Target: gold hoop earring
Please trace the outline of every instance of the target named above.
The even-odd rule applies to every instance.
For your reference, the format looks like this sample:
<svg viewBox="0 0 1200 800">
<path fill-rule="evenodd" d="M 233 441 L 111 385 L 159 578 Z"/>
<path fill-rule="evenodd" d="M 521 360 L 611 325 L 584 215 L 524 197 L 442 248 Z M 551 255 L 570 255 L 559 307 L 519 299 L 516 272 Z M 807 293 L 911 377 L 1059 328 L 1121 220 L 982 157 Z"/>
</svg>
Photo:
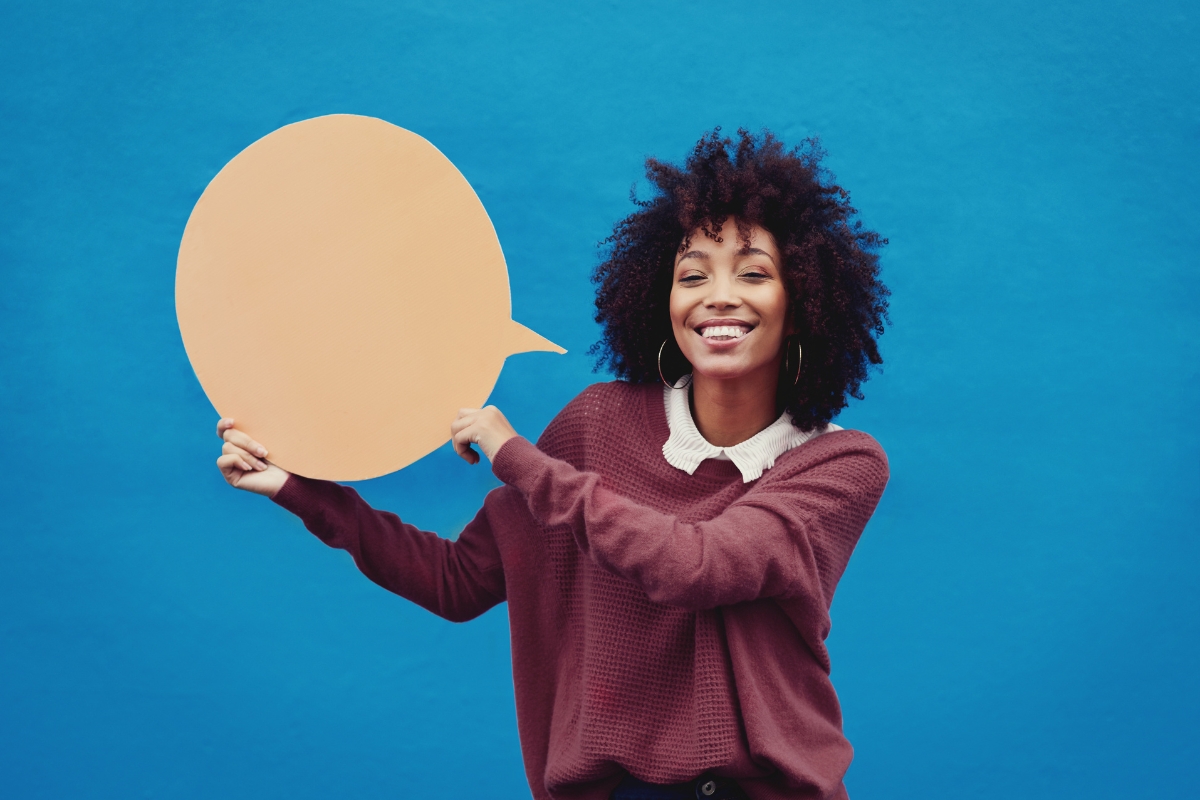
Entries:
<svg viewBox="0 0 1200 800">
<path fill-rule="evenodd" d="M 802 349 L 799 340 L 799 336 L 788 336 L 785 342 L 785 351 L 784 374 L 785 376 L 791 372 L 790 363 L 790 340 L 795 338 L 796 342 L 797 356 L 797 364 L 794 377 L 792 382 L 793 386 L 798 384 L 802 359 Z"/>
<path fill-rule="evenodd" d="M 672 383 L 667 382 L 663 373 L 661 364 L 663 352 L 667 343 L 671 339 L 668 337 L 660 346 L 657 362 L 658 366 L 658 370 L 661 382 L 666 386 L 672 389 L 682 389 L 687 387 L 691 382 L 691 375 L 688 376 L 688 381 L 679 386 Z"/>
</svg>

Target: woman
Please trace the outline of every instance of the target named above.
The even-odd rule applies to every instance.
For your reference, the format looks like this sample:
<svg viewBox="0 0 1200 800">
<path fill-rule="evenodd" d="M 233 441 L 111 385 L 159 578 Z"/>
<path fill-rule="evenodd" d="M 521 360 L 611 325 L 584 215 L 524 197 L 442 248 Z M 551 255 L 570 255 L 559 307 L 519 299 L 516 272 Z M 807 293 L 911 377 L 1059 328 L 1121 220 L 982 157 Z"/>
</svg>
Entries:
<svg viewBox="0 0 1200 800">
<path fill-rule="evenodd" d="M 535 445 L 520 437 L 495 407 L 462 410 L 450 428 L 456 453 L 476 464 L 481 450 L 502 482 L 455 542 L 440 538 L 371 508 L 350 488 L 290 475 L 266 461 L 267 451 L 224 419 L 217 426 L 225 443 L 218 465 L 231 485 L 270 496 L 330 546 L 347 550 L 370 579 L 450 620 L 466 620 L 507 599 L 509 605 L 518 724 L 528 779 L 537 798 L 839 798 L 852 750 L 844 737 L 825 644 L 834 589 L 888 479 L 887 459 L 873 438 L 829 423 L 880 359 L 875 342 L 885 323 L 887 291 L 878 280 L 878 236 L 857 224 L 846 194 L 825 175 L 814 142 L 788 152 L 769 134 L 730 141 L 715 131 L 700 141 L 682 169 L 651 159 L 647 173 L 658 194 L 617 225 L 596 276 L 600 358 L 622 381 L 588 387 L 553 420 Z"/>
</svg>

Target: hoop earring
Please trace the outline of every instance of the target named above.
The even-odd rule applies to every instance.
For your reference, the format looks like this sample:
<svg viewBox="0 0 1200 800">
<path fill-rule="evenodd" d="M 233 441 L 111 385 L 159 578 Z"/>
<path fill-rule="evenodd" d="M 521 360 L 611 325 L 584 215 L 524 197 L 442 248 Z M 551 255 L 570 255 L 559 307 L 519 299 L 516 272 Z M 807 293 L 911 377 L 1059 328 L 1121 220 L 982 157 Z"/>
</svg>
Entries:
<svg viewBox="0 0 1200 800">
<path fill-rule="evenodd" d="M 798 335 L 791 335 L 785 341 L 785 350 L 784 373 L 785 376 L 791 372 L 790 363 L 790 358 L 791 340 L 795 338 L 797 354 L 797 364 L 792 384 L 794 386 L 798 384 L 802 359 L 802 349 L 800 344 Z"/>
<path fill-rule="evenodd" d="M 668 382 L 663 374 L 661 361 L 664 349 L 671 337 L 668 337 L 660 346 L 657 362 L 658 366 L 658 370 L 661 382 L 666 386 L 672 389 L 683 389 L 690 385 L 692 379 L 690 375 L 686 376 L 688 377 L 688 381 L 678 386 L 673 383 Z"/>
</svg>

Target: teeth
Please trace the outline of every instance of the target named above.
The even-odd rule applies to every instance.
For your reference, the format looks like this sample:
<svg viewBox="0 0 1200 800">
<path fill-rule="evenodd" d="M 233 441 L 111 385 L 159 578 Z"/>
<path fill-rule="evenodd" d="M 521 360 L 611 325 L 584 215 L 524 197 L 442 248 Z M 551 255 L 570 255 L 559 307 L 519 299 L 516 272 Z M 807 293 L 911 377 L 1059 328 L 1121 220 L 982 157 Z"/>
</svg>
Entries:
<svg viewBox="0 0 1200 800">
<path fill-rule="evenodd" d="M 724 337 L 741 338 L 748 332 L 742 326 L 710 326 L 701 330 L 703 338 L 713 338 Z"/>
</svg>

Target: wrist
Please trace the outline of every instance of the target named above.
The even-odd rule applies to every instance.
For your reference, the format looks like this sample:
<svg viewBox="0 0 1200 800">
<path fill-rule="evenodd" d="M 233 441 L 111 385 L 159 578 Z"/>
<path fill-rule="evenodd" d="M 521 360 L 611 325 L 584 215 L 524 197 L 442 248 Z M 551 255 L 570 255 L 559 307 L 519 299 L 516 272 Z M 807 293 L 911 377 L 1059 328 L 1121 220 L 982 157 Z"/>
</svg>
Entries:
<svg viewBox="0 0 1200 800">
<path fill-rule="evenodd" d="M 494 461 L 501 448 L 509 441 L 518 435 L 514 432 L 497 435 L 489 444 L 491 445 L 486 454 L 488 457 L 489 461 Z"/>
<path fill-rule="evenodd" d="M 272 465 L 264 475 L 271 480 L 263 486 L 260 493 L 273 500 L 280 493 L 291 477 L 291 473 L 287 471 Z"/>
</svg>

